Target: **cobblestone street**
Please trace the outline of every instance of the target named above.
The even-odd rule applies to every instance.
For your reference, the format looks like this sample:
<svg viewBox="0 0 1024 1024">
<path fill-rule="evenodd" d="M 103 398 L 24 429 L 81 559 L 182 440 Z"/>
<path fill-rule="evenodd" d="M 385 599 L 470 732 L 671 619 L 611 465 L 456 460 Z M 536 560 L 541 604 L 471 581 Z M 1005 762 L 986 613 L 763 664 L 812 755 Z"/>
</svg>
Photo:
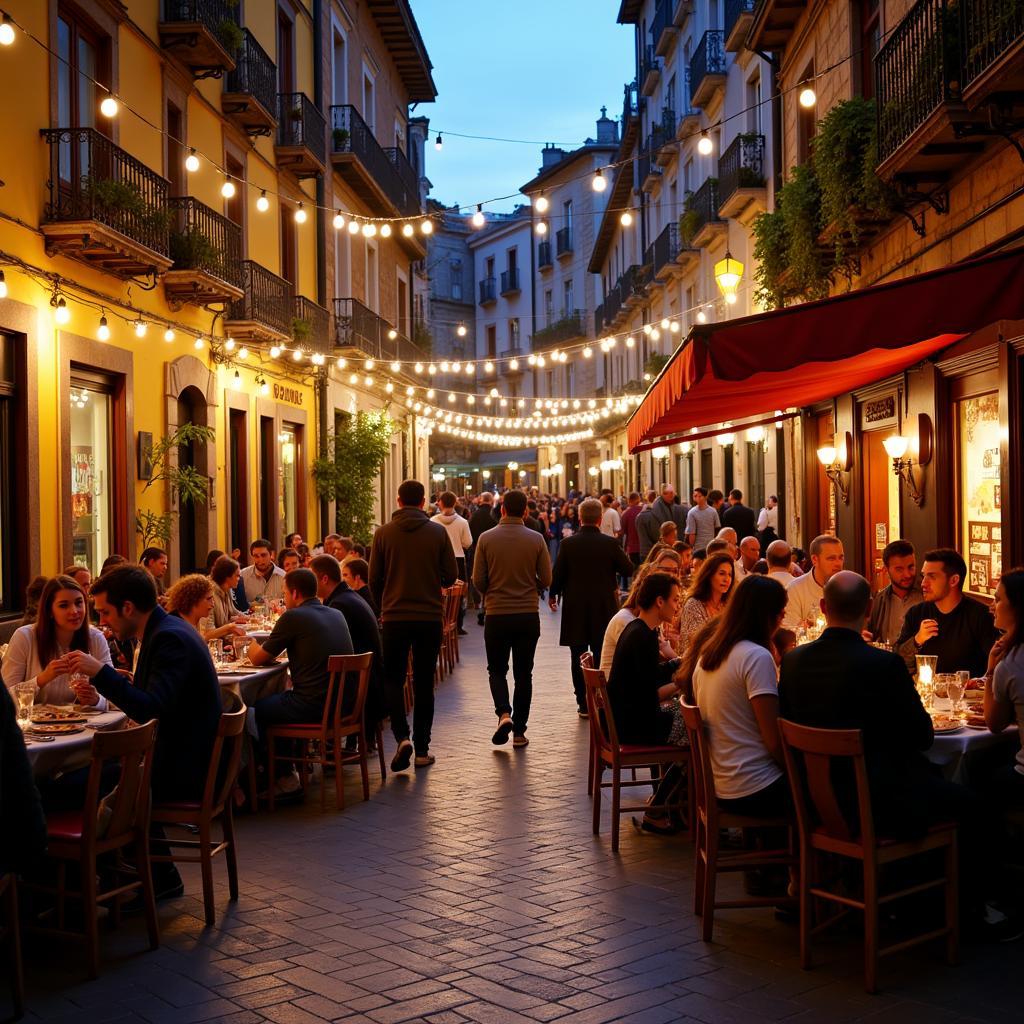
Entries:
<svg viewBox="0 0 1024 1024">
<path fill-rule="evenodd" d="M 437 1024 L 565 1021 L 577 1024 L 610 1022 L 897 1020 L 901 1023 L 1012 1019 L 1019 1010 L 1020 985 L 1007 981 L 1020 958 L 1020 946 L 965 947 L 962 967 L 950 969 L 929 948 L 883 961 L 878 997 L 863 993 L 859 935 L 852 931 L 819 944 L 813 972 L 798 968 L 796 929 L 763 910 L 720 912 L 713 945 L 701 943 L 692 907 L 692 855 L 688 841 L 640 834 L 624 818 L 621 856 L 611 855 L 606 816 L 601 836 L 592 836 L 586 786 L 587 725 L 576 718 L 567 677 L 567 652 L 558 648 L 554 617 L 544 612 L 529 749 L 494 748 L 480 630 L 470 613 L 461 666 L 439 688 L 434 737 L 435 767 L 390 778 L 364 803 L 350 774 L 345 812 L 321 812 L 315 790 L 299 805 L 239 820 L 241 899 L 230 906 L 222 861 L 217 865 L 218 925 L 203 929 L 197 871 L 186 870 L 187 898 L 161 906 L 162 947 L 149 954 L 139 920 L 102 935 L 101 979 L 85 984 L 82 954 L 72 946 L 42 945 L 29 960 L 29 1018 L 56 1022 L 135 1021 L 175 1024 L 213 1020 L 307 1024 L 328 1020 L 390 1024 L 424 1020 Z"/>
</svg>

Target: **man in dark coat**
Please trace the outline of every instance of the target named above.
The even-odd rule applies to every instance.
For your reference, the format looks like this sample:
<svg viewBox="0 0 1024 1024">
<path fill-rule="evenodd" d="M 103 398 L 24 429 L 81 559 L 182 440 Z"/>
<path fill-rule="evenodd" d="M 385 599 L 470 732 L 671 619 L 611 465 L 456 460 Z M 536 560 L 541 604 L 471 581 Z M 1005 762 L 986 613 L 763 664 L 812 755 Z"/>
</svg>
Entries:
<svg viewBox="0 0 1024 1024">
<path fill-rule="evenodd" d="M 47 834 L 46 823 L 39 794 L 34 783 L 30 764 L 26 752 L 23 734 L 17 723 L 15 707 L 7 688 L 3 687 L 0 696 L 0 874 L 12 871 L 22 871 L 36 866 L 42 859 L 46 848 Z"/>
<path fill-rule="evenodd" d="M 633 567 L 620 542 L 599 532 L 603 508 L 597 499 L 588 499 L 579 506 L 580 530 L 562 541 L 554 567 L 549 594 L 549 606 L 556 612 L 559 597 L 564 599 L 559 644 L 570 648 L 572 680 L 579 716 L 587 716 L 586 691 L 579 659 L 588 649 L 594 654 L 595 664 L 599 661 L 605 630 L 609 621 L 619 608 L 617 576 L 631 574 Z"/>
<path fill-rule="evenodd" d="M 721 514 L 721 526 L 733 528 L 739 540 L 755 535 L 757 531 L 757 517 L 753 509 L 743 504 L 743 495 L 739 489 L 732 489 L 728 497 L 728 506 Z"/>
</svg>

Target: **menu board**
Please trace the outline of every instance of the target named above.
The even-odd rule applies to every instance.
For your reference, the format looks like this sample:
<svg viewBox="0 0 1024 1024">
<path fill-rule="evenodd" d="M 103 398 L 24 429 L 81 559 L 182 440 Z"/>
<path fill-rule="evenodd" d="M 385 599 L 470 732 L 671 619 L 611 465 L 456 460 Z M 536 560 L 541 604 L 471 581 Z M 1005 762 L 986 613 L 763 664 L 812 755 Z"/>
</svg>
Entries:
<svg viewBox="0 0 1024 1024">
<path fill-rule="evenodd" d="M 960 440 L 959 465 L 961 502 L 962 548 L 968 567 L 968 577 L 964 588 L 975 595 L 993 597 L 1002 567 L 1000 437 L 997 393 L 991 393 L 961 401 L 959 405 L 959 428 Z"/>
</svg>

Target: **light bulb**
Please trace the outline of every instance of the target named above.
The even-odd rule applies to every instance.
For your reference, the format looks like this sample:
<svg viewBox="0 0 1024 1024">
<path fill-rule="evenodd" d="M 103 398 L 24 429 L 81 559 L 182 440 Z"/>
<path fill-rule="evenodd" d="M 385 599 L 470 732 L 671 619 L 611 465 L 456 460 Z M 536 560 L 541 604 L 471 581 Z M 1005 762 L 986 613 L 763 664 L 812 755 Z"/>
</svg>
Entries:
<svg viewBox="0 0 1024 1024">
<path fill-rule="evenodd" d="M 582 353 L 583 357 L 587 359 L 592 358 L 592 348 L 588 345 L 583 348 Z"/>
<path fill-rule="evenodd" d="M 349 384 L 353 385 L 357 384 L 359 379 L 357 373 L 352 373 L 349 378 Z"/>
<path fill-rule="evenodd" d="M 15 40 L 15 33 L 13 25 L 7 19 L 6 14 L 0 26 L 0 45 L 9 46 L 13 44 Z"/>
<path fill-rule="evenodd" d="M 341 212 L 337 211 L 334 216 L 332 222 L 333 227 L 337 230 L 341 230 L 345 225 L 345 220 Z"/>
<path fill-rule="evenodd" d="M 463 324 L 459 324 L 456 330 L 457 335 L 460 337 L 465 337 L 467 333 L 467 327 Z"/>
<path fill-rule="evenodd" d="M 368 375 L 364 379 L 364 385 L 367 387 L 372 387 L 374 382 L 373 377 Z"/>
<path fill-rule="evenodd" d="M 421 222 L 420 228 L 421 232 L 425 235 L 430 235 L 433 231 L 433 224 L 431 220 L 427 219 Z"/>
<path fill-rule="evenodd" d="M 631 226 L 633 219 L 632 214 L 627 210 L 622 212 L 619 219 L 622 226 L 627 227 Z"/>
<path fill-rule="evenodd" d="M 478 205 L 476 211 L 473 215 L 471 221 L 472 225 L 477 228 L 481 228 L 485 225 L 486 219 L 482 209 L 482 205 Z"/>
<path fill-rule="evenodd" d="M 815 106 L 816 102 L 816 94 L 814 89 L 809 85 L 802 88 L 799 94 L 799 102 L 802 107 L 809 109 Z"/>
<path fill-rule="evenodd" d="M 386 238 L 390 237 L 392 233 L 392 229 L 390 224 L 385 223 L 380 226 L 380 233 L 381 237 Z"/>
<path fill-rule="evenodd" d="M 423 374 L 424 367 L 421 362 L 417 362 L 414 366 L 415 373 L 419 374 Z"/>
<path fill-rule="evenodd" d="M 147 325 L 143 320 L 139 319 L 134 324 L 134 330 L 136 337 L 140 338 L 145 337 L 147 330 Z"/>
<path fill-rule="evenodd" d="M 519 368 L 519 363 L 518 359 L 513 358 L 509 363 L 509 367 L 510 371 L 517 371 Z"/>
<path fill-rule="evenodd" d="M 165 331 L 163 336 L 164 342 L 170 343 L 175 340 L 175 334 L 174 330 L 168 327 Z"/>
<path fill-rule="evenodd" d="M 594 176 L 592 180 L 592 187 L 593 191 L 600 193 L 605 191 L 607 187 L 607 179 L 603 176 L 603 172 L 601 168 L 597 168 Z"/>
<path fill-rule="evenodd" d="M 405 237 L 412 237 L 414 233 L 414 226 L 410 223 L 405 223 L 402 228 L 402 232 Z"/>
<path fill-rule="evenodd" d="M 432 376 L 437 374 L 437 367 L 434 363 L 428 364 L 427 370 L 428 374 Z"/>
<path fill-rule="evenodd" d="M 448 395 L 448 399 L 449 403 L 453 403 L 456 401 L 456 397 L 455 393 L 450 392 Z"/>
<path fill-rule="evenodd" d="M 400 372 L 401 368 L 400 362 L 396 360 L 390 364 L 390 368 L 392 372 L 396 373 Z"/>
<path fill-rule="evenodd" d="M 467 362 L 465 365 L 465 373 L 468 375 L 473 375 L 475 372 L 475 367 L 473 363 Z"/>
<path fill-rule="evenodd" d="M 377 233 L 377 228 L 375 224 L 371 222 L 365 222 L 362 227 L 362 234 L 367 238 L 374 237 Z"/>
<path fill-rule="evenodd" d="M 632 349 L 635 345 L 635 339 L 632 335 L 626 338 L 626 347 Z"/>
<path fill-rule="evenodd" d="M 700 310 L 697 314 L 697 321 L 703 324 L 707 322 L 707 316 L 704 310 Z"/>
<path fill-rule="evenodd" d="M 343 357 L 339 357 L 336 364 L 339 369 L 345 369 L 347 366 L 347 360 Z"/>
<path fill-rule="evenodd" d="M 348 224 L 348 231 L 352 236 L 357 235 L 360 231 L 360 225 L 355 219 L 351 219 Z"/>
<path fill-rule="evenodd" d="M 385 388 L 386 393 L 390 394 L 394 392 L 394 384 L 390 381 L 386 383 Z"/>
<path fill-rule="evenodd" d="M 542 220 L 537 222 L 535 229 L 537 234 L 541 236 L 546 235 L 547 231 L 547 225 L 545 221 Z"/>
<path fill-rule="evenodd" d="M 112 96 L 108 95 L 101 102 L 100 107 L 100 111 L 105 117 L 112 118 L 116 116 L 118 112 L 119 106 L 117 102 Z"/>
<path fill-rule="evenodd" d="M 236 187 L 232 181 L 227 177 L 221 187 L 221 193 L 224 198 L 231 199 L 236 193 Z"/>
<path fill-rule="evenodd" d="M 439 132 L 435 141 L 435 147 L 436 151 L 441 152 L 443 148 L 443 144 L 442 137 Z"/>
<path fill-rule="evenodd" d="M 710 155 L 713 150 L 713 143 L 706 131 L 702 133 L 697 145 L 698 152 L 702 155 Z"/>
<path fill-rule="evenodd" d="M 185 168 L 187 172 L 194 173 L 198 171 L 200 167 L 200 162 L 195 149 L 192 148 L 185 160 Z"/>
<path fill-rule="evenodd" d="M 307 220 L 307 213 L 302 202 L 300 202 L 295 210 L 293 215 L 294 219 L 297 224 L 304 224 Z"/>
<path fill-rule="evenodd" d="M 292 358 L 294 362 L 301 362 L 303 358 L 303 353 L 299 348 L 294 349 L 292 354 Z"/>
<path fill-rule="evenodd" d="M 108 325 L 107 319 L 104 314 L 100 319 L 97 331 L 97 338 L 101 341 L 107 341 L 110 337 L 110 329 Z"/>
<path fill-rule="evenodd" d="M 194 347 L 197 351 L 203 349 L 205 343 L 203 338 L 197 337 L 194 342 Z"/>
<path fill-rule="evenodd" d="M 549 202 L 542 192 L 537 198 L 533 204 L 535 208 L 539 213 L 543 213 L 547 211 L 549 207 Z"/>
<path fill-rule="evenodd" d="M 460 361 L 454 361 L 451 365 L 452 372 L 457 373 L 461 372 L 462 368 L 462 365 Z"/>
<path fill-rule="evenodd" d="M 55 319 L 58 324 L 67 324 L 70 320 L 70 311 L 67 306 L 65 299 L 61 296 L 56 303 L 55 314 Z"/>
<path fill-rule="evenodd" d="M 270 354 L 271 358 L 278 358 L 281 353 L 281 348 L 275 345 L 270 347 Z"/>
<path fill-rule="evenodd" d="M 226 351 L 230 352 L 234 351 L 236 346 L 236 342 L 232 338 L 228 337 L 225 342 L 224 345 Z"/>
<path fill-rule="evenodd" d="M 734 292 L 727 292 L 724 297 L 727 304 L 731 305 L 735 305 L 738 300 L 738 295 Z"/>
<path fill-rule="evenodd" d="M 395 340 L 398 336 L 398 331 L 394 328 L 390 328 L 387 335 L 389 340 Z"/>
<path fill-rule="evenodd" d="M 678 321 L 671 321 L 670 327 L 671 333 L 679 333 L 681 328 Z"/>
<path fill-rule="evenodd" d="M 484 370 L 487 374 L 493 372 L 494 368 L 494 364 L 489 360 L 484 363 Z"/>
</svg>

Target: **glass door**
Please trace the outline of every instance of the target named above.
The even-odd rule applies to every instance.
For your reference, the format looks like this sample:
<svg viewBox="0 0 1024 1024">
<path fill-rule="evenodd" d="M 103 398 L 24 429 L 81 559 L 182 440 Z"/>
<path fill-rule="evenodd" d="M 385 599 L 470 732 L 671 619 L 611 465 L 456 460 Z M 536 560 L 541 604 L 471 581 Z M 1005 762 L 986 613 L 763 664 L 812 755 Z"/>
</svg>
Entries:
<svg viewBox="0 0 1024 1024">
<path fill-rule="evenodd" d="M 298 529 L 298 489 L 297 472 L 299 439 L 299 429 L 295 424 L 283 423 L 278 437 L 279 445 L 278 472 L 279 476 L 278 501 L 279 535 L 281 538 Z"/>
<path fill-rule="evenodd" d="M 114 528 L 111 477 L 112 452 L 111 445 L 112 399 L 110 394 L 91 383 L 73 379 L 71 387 L 70 438 L 71 443 L 70 478 L 73 560 L 77 564 L 88 566 L 94 577 L 98 575 L 103 562 L 113 549 Z"/>
</svg>

